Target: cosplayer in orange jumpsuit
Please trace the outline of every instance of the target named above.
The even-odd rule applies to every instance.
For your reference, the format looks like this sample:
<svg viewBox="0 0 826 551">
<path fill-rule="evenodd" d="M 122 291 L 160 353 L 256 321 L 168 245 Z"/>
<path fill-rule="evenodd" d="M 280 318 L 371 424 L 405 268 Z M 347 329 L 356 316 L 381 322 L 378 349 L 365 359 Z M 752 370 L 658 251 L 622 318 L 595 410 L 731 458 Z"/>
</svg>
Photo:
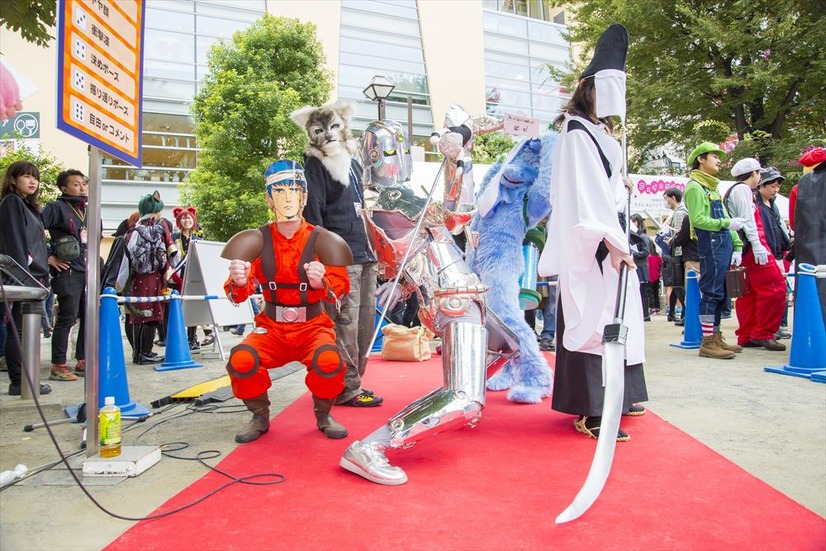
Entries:
<svg viewBox="0 0 826 551">
<path fill-rule="evenodd" d="M 337 304 L 349 291 L 349 280 L 345 266 L 353 261 L 348 245 L 336 235 L 307 223 L 301 216 L 306 200 L 306 183 L 301 165 L 293 161 L 276 161 L 266 171 L 267 201 L 276 221 L 256 229 L 243 231 L 232 237 L 221 254 L 230 261 L 230 276 L 224 284 L 226 295 L 236 305 L 252 295 L 259 284 L 263 289 L 266 304 L 255 320 L 257 326 L 250 335 L 232 349 L 226 368 L 230 376 L 233 394 L 242 401 L 253 414 L 252 420 L 235 438 L 240 444 L 256 440 L 269 430 L 269 400 L 267 392 L 271 384 L 268 370 L 297 360 L 307 367 L 306 384 L 312 395 L 317 426 L 328 438 L 345 438 L 348 431 L 333 419 L 330 413 L 335 397 L 343 390 L 345 369 L 337 347 L 333 322 L 324 311 L 322 300 Z"/>
</svg>

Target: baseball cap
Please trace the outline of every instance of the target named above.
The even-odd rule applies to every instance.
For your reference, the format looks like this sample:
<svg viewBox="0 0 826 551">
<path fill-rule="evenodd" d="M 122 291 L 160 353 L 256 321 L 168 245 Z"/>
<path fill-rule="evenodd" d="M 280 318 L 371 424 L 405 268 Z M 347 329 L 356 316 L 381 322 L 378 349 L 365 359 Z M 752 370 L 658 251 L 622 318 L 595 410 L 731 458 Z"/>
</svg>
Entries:
<svg viewBox="0 0 826 551">
<path fill-rule="evenodd" d="M 718 154 L 721 160 L 725 160 L 726 152 L 719 148 L 719 146 L 710 142 L 703 142 L 692 151 L 688 158 L 688 166 L 691 167 L 698 156 L 706 153 L 715 152 Z"/>
<path fill-rule="evenodd" d="M 732 176 L 736 177 L 741 175 L 748 174 L 754 171 L 759 171 L 761 168 L 760 163 L 756 159 L 752 158 L 745 158 L 736 162 L 731 171 Z"/>
<path fill-rule="evenodd" d="M 759 185 L 763 185 L 776 180 L 785 180 L 785 177 L 781 174 L 777 168 L 773 167 L 769 167 L 761 169 L 761 177 Z"/>
</svg>

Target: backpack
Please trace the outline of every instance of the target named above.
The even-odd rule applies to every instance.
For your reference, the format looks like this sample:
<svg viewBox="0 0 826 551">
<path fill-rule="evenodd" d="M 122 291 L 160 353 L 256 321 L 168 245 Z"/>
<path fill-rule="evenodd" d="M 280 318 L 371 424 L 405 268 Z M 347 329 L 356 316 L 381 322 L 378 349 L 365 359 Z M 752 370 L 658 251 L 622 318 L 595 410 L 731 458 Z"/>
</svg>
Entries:
<svg viewBox="0 0 826 551">
<path fill-rule="evenodd" d="M 167 268 L 168 262 L 166 247 L 164 240 L 164 228 L 159 223 L 150 226 L 138 225 L 131 230 L 127 246 L 131 268 L 135 273 L 146 274 L 160 272 Z"/>
</svg>

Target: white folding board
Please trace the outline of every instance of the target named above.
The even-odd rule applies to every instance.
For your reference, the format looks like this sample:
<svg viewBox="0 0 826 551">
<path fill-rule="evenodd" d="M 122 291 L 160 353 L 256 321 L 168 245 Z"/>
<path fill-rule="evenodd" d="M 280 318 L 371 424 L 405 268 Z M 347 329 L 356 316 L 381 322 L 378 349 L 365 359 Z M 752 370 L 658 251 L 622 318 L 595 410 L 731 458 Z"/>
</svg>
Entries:
<svg viewBox="0 0 826 551">
<path fill-rule="evenodd" d="M 251 323 L 255 317 L 249 299 L 235 307 L 227 298 L 222 287 L 229 274 L 229 261 L 220 256 L 225 244 L 221 242 L 201 241 L 192 241 L 189 246 L 184 273 L 183 295 L 218 295 L 218 300 L 186 300 L 181 302 L 186 326 L 204 325 L 229 326 Z"/>
</svg>

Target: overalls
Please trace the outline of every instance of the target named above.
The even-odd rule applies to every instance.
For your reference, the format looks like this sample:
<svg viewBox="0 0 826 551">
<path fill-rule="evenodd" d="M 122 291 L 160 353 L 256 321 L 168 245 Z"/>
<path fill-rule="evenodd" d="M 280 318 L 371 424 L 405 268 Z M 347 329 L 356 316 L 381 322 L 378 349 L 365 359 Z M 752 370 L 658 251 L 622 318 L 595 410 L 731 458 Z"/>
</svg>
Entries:
<svg viewBox="0 0 826 551">
<path fill-rule="evenodd" d="M 701 276 L 699 280 L 699 286 L 701 297 L 699 308 L 700 321 L 706 323 L 711 322 L 713 317 L 714 327 L 719 327 L 721 319 L 721 314 L 726 301 L 725 276 L 730 266 L 733 250 L 733 245 L 729 229 L 725 228 L 718 231 L 709 231 L 696 228 L 697 241 Z M 701 186 L 706 194 L 710 204 L 710 217 L 714 219 L 724 219 L 728 217 L 721 199 L 713 199 L 710 192 L 705 188 Z"/>
</svg>

